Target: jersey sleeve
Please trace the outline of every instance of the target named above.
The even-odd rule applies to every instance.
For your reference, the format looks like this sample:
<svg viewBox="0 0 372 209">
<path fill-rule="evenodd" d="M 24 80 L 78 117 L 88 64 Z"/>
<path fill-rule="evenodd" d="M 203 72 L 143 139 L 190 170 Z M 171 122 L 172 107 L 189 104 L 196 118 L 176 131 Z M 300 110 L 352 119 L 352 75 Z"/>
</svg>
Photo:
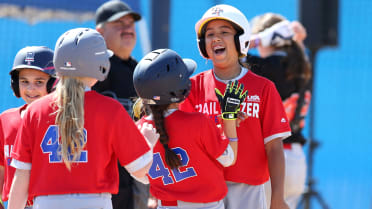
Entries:
<svg viewBox="0 0 372 209">
<path fill-rule="evenodd" d="M 1 118 L 0 119 L 0 166 L 5 166 L 5 153 L 4 146 L 5 140 L 3 130 L 3 126 Z"/>
<path fill-rule="evenodd" d="M 263 118 L 261 124 L 262 122 L 263 131 L 264 143 L 267 143 L 272 140 L 277 138 L 284 139 L 291 135 L 291 130 L 289 124 L 280 96 L 272 82 L 268 82 L 264 90 L 264 101 L 262 115 L 259 117 Z"/>
<path fill-rule="evenodd" d="M 214 122 L 203 115 L 201 122 L 201 131 L 202 129 L 201 143 L 204 148 L 209 155 L 214 159 L 216 159 L 221 156 L 226 149 L 228 145 L 229 141 L 223 133 L 221 129 L 218 128 Z"/>
<path fill-rule="evenodd" d="M 32 141 L 34 136 L 33 131 L 33 130 L 37 130 L 37 128 L 33 129 L 30 113 L 31 112 L 27 111 L 26 112 L 23 119 L 22 120 L 20 128 L 18 130 L 16 140 L 15 138 L 14 146 L 11 153 L 11 158 L 13 158 L 19 161 L 27 163 L 32 163 Z"/>
<path fill-rule="evenodd" d="M 134 168 L 132 162 L 136 162 L 137 159 L 143 158 L 147 156 L 150 149 L 145 139 L 140 132 L 135 124 L 130 117 L 126 111 L 123 108 L 118 111 L 118 113 L 114 119 L 115 122 L 112 123 L 113 127 L 112 131 L 114 135 L 113 134 L 112 140 L 112 144 L 114 151 L 118 158 L 121 165 L 128 166 L 134 170 L 139 170 Z"/>
</svg>

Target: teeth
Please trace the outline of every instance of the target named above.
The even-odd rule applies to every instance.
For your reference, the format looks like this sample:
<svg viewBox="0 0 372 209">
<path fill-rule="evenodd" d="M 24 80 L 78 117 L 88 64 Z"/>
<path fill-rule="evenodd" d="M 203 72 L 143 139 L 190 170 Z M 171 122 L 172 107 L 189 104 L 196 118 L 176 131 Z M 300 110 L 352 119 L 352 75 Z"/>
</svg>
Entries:
<svg viewBox="0 0 372 209">
<path fill-rule="evenodd" d="M 225 48 L 221 46 L 217 46 L 213 48 L 215 49 L 213 50 L 223 49 Z"/>
</svg>

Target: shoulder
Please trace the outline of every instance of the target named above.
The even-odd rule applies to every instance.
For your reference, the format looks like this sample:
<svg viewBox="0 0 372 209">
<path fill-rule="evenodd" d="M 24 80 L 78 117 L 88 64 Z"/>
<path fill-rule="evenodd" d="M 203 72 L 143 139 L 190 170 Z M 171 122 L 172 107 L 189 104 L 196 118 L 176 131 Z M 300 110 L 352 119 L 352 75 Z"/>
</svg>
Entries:
<svg viewBox="0 0 372 209">
<path fill-rule="evenodd" d="M 214 78 L 213 72 L 212 70 L 208 70 L 199 73 L 195 75 L 190 78 L 192 85 L 192 91 L 196 91 L 203 90 L 204 88 L 204 86 L 208 85 L 208 87 L 211 83 L 210 80 L 211 82 Z"/>
<path fill-rule="evenodd" d="M 257 74 L 250 70 L 249 69 L 248 73 L 242 78 L 246 80 L 246 82 L 254 82 L 254 85 L 262 86 L 269 85 L 274 85 L 272 81 L 271 81 L 267 78 L 263 76 Z"/>
<path fill-rule="evenodd" d="M 36 100 L 30 104 L 29 104 L 27 108 L 27 112 L 42 112 L 42 111 L 50 108 L 53 107 L 54 102 L 56 98 L 56 96 L 55 98 L 56 92 L 54 92 L 44 96 L 43 97 Z"/>
<path fill-rule="evenodd" d="M 122 106 L 118 101 L 108 96 L 105 96 L 93 90 L 92 91 L 86 92 L 85 97 L 86 101 L 90 103 L 97 107 L 105 107 L 106 109 L 110 108 L 114 108 L 112 110 L 119 108 L 123 107 Z"/>
<path fill-rule="evenodd" d="M 0 116 L 1 118 L 6 117 L 9 115 L 12 115 L 18 112 L 20 112 L 18 111 L 22 108 L 20 107 L 16 107 L 18 108 L 11 108 L 7 110 L 6 110 L 0 114 Z"/>
<path fill-rule="evenodd" d="M 205 78 L 208 78 L 213 77 L 213 73 L 211 69 L 209 70 L 207 70 L 199 73 L 191 77 L 190 80 L 194 81 L 201 80 Z"/>
</svg>

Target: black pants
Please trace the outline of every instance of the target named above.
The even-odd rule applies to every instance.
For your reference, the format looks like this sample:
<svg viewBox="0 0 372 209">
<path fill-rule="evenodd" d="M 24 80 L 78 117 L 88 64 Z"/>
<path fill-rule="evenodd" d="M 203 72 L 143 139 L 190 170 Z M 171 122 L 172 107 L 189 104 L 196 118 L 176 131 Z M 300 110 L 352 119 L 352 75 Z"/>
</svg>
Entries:
<svg viewBox="0 0 372 209">
<path fill-rule="evenodd" d="M 118 194 L 114 194 L 112 195 L 112 199 L 113 209 L 134 209 L 133 193 L 132 188 L 133 183 L 133 179 L 124 167 L 122 167 L 118 162 L 119 174 L 119 190 Z"/>
</svg>

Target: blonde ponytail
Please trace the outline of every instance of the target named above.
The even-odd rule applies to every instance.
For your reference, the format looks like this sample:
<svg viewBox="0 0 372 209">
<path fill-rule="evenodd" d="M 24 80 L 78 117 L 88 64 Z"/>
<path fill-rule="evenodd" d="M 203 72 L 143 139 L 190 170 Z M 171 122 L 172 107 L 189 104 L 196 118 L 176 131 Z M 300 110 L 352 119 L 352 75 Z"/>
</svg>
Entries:
<svg viewBox="0 0 372 209">
<path fill-rule="evenodd" d="M 84 136 L 84 94 L 85 96 L 84 84 L 77 78 L 62 76 L 57 84 L 56 93 L 57 98 L 56 103 L 57 107 L 56 116 L 56 120 L 55 122 L 59 129 L 60 143 L 61 145 L 59 150 L 62 156 L 62 159 L 68 169 L 71 170 L 71 162 L 76 160 L 80 158 L 80 154 L 86 143 L 86 139 Z"/>
</svg>

